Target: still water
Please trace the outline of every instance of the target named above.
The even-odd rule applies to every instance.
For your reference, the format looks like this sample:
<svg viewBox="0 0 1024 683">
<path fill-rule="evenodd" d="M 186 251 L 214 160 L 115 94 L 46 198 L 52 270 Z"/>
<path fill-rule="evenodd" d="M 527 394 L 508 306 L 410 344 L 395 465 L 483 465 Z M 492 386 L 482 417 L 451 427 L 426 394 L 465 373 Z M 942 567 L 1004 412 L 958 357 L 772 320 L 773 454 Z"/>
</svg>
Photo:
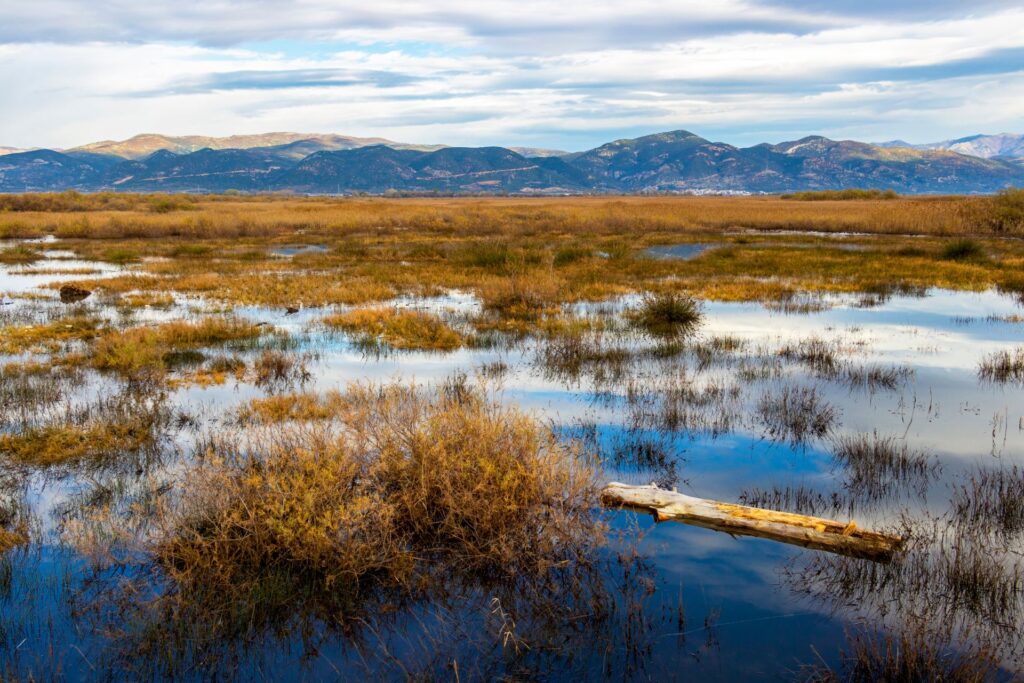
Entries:
<svg viewBox="0 0 1024 683">
<path fill-rule="evenodd" d="M 522 407 L 601 454 L 605 479 L 672 486 L 693 495 L 855 520 L 860 526 L 903 533 L 914 539 L 906 556 L 887 568 L 765 540 L 738 537 L 623 511 L 605 513 L 623 548 L 635 544 L 641 560 L 606 579 L 618 610 L 597 635 L 571 624 L 551 624 L 547 649 L 515 653 L 515 642 L 493 637 L 493 621 L 503 613 L 485 587 L 465 587 L 447 600 L 394 605 L 352 632 L 332 627 L 301 614 L 243 642 L 224 642 L 223 660 L 211 661 L 208 653 L 167 664 L 159 651 L 143 648 L 145 620 L 134 623 L 112 609 L 109 596 L 142 585 L 157 591 L 161 578 L 144 575 L 144 561 L 98 572 L 60 540 L 67 513 L 82 497 L 107 495 L 111 506 L 150 477 L 175 478 L 196 435 L 268 388 L 240 382 L 174 389 L 166 399 L 199 424 L 172 434 L 160 462 L 102 472 L 34 472 L 23 485 L 41 530 L 30 547 L 6 554 L 0 576 L 0 675 L 77 681 L 163 677 L 202 681 L 215 672 L 252 680 L 346 680 L 358 674 L 400 679 L 422 672 L 440 678 L 510 677 L 558 680 L 641 678 L 732 681 L 800 678 L 805 666 L 839 666 L 850 636 L 922 632 L 954 653 L 983 648 L 996 658 L 1006 679 L 1024 671 L 1020 638 L 1024 589 L 1021 577 L 1022 529 L 1007 522 L 1000 533 L 964 521 L 954 501 L 989 495 L 968 483 L 982 472 L 1018 475 L 1024 460 L 1024 389 L 1019 381 L 995 382 L 979 379 L 978 366 L 988 354 L 1017 348 L 1024 340 L 1021 303 L 997 293 L 931 292 L 867 303 L 854 297 L 827 297 L 811 312 L 792 314 L 754 304 L 706 302 L 702 327 L 688 349 L 670 357 L 642 353 L 651 343 L 622 330 L 599 340 L 631 351 L 626 362 L 560 367 L 544 361 L 544 343 L 530 341 L 443 353 L 379 353 L 316 326 L 324 310 L 282 311 L 239 307 L 234 313 L 290 332 L 309 367 L 306 390 L 327 391 L 357 380 L 441 382 L 459 373 L 482 377 L 497 398 Z M 121 273 L 117 267 L 79 261 L 57 252 L 31 268 L 0 267 L 3 316 L 60 305 L 45 284 L 75 276 L 39 272 L 43 268 Z M 828 425 L 801 435 L 775 425 L 765 408 L 780 391 L 801 389 Z M 887 441 L 905 450 L 912 465 L 877 469 L 836 456 L 840 443 L 851 438 Z M 480 308 L 473 296 L 455 291 L 446 297 L 394 303 L 439 312 L 457 324 Z M 178 300 L 173 306 L 135 313 L 134 322 L 175 319 L 210 302 Z M 74 400 L 84 403 L 118 389 L 102 378 L 87 376 L 73 391 Z M 614 319 L 637 300 L 626 298 L 572 311 Z M 124 314 L 95 297 L 79 306 L 117 321 Z M 963 585 L 980 571 L 987 582 L 978 596 Z M 43 302 L 16 297 L 28 291 L 49 297 Z M 827 349 L 831 360 L 816 359 L 807 349 Z"/>
</svg>

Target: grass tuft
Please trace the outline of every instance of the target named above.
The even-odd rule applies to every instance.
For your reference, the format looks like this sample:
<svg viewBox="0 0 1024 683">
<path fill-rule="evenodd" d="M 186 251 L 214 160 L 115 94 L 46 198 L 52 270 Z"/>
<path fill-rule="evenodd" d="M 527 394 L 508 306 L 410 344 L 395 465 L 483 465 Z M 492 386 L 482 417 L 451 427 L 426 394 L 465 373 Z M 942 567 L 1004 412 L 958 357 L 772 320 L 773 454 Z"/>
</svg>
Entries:
<svg viewBox="0 0 1024 683">
<path fill-rule="evenodd" d="M 633 325 L 653 336 L 663 338 L 676 338 L 692 334 L 700 324 L 703 314 L 699 302 L 685 294 L 671 293 L 647 294 L 638 308 L 628 312 L 627 316 Z"/>
<path fill-rule="evenodd" d="M 416 350 L 452 351 L 467 344 L 467 339 L 434 315 L 425 312 L 379 307 L 380 308 L 358 309 L 326 317 L 322 321 L 329 327 L 341 330 L 351 334 L 364 343 L 381 342 L 395 349 Z"/>
<path fill-rule="evenodd" d="M 979 365 L 978 372 L 979 378 L 985 381 L 998 383 L 1019 382 L 1024 382 L 1024 346 L 1015 349 L 998 351 L 984 357 Z"/>
</svg>

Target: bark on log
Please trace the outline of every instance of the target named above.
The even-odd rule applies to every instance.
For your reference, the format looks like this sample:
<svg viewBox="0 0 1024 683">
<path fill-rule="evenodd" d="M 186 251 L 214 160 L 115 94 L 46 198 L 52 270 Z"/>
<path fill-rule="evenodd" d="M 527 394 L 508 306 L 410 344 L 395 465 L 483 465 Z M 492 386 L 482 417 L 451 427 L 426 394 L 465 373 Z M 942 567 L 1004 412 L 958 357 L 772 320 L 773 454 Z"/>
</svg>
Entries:
<svg viewBox="0 0 1024 683">
<path fill-rule="evenodd" d="M 736 535 L 749 535 L 880 562 L 888 562 L 904 543 L 901 537 L 861 529 L 852 521 L 847 523 L 792 513 L 764 509 L 703 499 L 648 485 L 638 486 L 612 482 L 603 489 L 602 498 L 605 505 L 629 508 L 651 512 L 658 522 L 674 520 Z"/>
</svg>

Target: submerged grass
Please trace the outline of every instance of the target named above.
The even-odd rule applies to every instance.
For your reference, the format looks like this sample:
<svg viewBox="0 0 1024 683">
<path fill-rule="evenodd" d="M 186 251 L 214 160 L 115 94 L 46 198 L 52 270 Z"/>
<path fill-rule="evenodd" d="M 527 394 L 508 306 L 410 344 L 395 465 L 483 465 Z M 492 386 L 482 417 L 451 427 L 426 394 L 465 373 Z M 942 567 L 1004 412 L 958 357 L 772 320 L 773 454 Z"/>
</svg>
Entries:
<svg viewBox="0 0 1024 683">
<path fill-rule="evenodd" d="M 30 527 L 23 506 L 13 499 L 0 500 L 0 556 L 13 548 L 26 545 L 29 541 Z"/>
<path fill-rule="evenodd" d="M 955 485 L 951 506 L 955 522 L 963 528 L 998 534 L 1004 539 L 1012 539 L 1024 533 L 1024 471 L 1015 465 L 1007 468 L 980 468 L 972 473 L 965 482 Z"/>
<path fill-rule="evenodd" d="M 776 441 L 785 441 L 795 446 L 804 444 L 812 438 L 822 438 L 830 433 L 838 417 L 836 410 L 833 406 L 820 398 L 816 388 L 811 387 L 784 385 L 778 391 L 766 391 L 758 401 L 755 407 L 755 411 L 769 438 Z"/>
<path fill-rule="evenodd" d="M 948 683 L 983 683 L 1002 678 L 998 658 L 985 650 L 961 652 L 951 643 L 936 642 L 925 634 L 905 632 L 897 635 L 886 634 L 878 635 L 860 634 L 848 637 L 847 646 L 841 654 L 841 664 L 838 670 L 822 667 L 811 667 L 799 672 L 800 680 L 817 683 L 875 683 L 890 682 L 909 683 L 930 681 Z"/>
<path fill-rule="evenodd" d="M 998 383 L 1019 382 L 1024 383 L 1024 346 L 1011 350 L 1002 350 L 985 356 L 981 361 L 978 368 L 978 375 L 981 380 Z"/>
<path fill-rule="evenodd" d="M 911 448 L 906 442 L 891 436 L 880 436 L 876 433 L 840 436 L 837 440 L 834 453 L 836 461 L 846 472 L 845 487 L 852 498 L 866 502 L 874 502 L 887 499 L 897 492 L 909 489 L 923 498 L 930 480 L 936 475 L 938 464 L 928 454 Z"/>
</svg>

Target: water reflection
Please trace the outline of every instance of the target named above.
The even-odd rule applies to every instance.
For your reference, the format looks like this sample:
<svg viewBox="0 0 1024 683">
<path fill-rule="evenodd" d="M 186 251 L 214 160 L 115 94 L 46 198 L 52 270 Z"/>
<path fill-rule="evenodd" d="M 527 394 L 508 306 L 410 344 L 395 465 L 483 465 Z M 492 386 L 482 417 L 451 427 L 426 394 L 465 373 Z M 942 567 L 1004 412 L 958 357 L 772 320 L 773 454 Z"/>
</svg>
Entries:
<svg viewBox="0 0 1024 683">
<path fill-rule="evenodd" d="M 86 453 L 72 467 L 31 470 L 4 454 L 4 490 L 23 498 L 38 522 L 31 545 L 7 551 L 0 559 L 0 676 L 45 678 L 59 668 L 69 680 L 96 680 L 130 667 L 135 676 L 202 680 L 218 674 L 251 678 L 296 669 L 312 680 L 363 676 L 479 679 L 694 678 L 705 680 L 776 680 L 817 662 L 839 668 L 851 634 L 921 640 L 973 656 L 986 651 L 999 665 L 996 677 L 1021 671 L 1024 432 L 1024 387 L 978 381 L 978 364 L 986 354 L 1015 349 L 1021 339 L 1020 304 L 996 292 L 964 293 L 933 291 L 924 296 L 886 293 L 866 308 L 858 297 L 828 296 L 800 315 L 751 304 L 707 303 L 702 329 L 691 339 L 669 345 L 615 325 L 577 338 L 463 349 L 447 354 L 413 352 L 372 355 L 343 335 L 327 334 L 315 324 L 324 311 L 307 308 L 286 318 L 281 311 L 240 307 L 238 315 L 282 328 L 294 336 L 286 354 L 302 355 L 303 375 L 266 361 L 266 383 L 251 374 L 208 385 L 184 382 L 154 392 L 80 368 L 45 374 L 0 372 L 2 434 L 69 425 L 85 429 L 140 418 L 141 429 L 101 453 Z M 909 536 L 908 553 L 887 566 L 681 525 L 657 524 L 627 511 L 604 516 L 617 538 L 580 595 L 549 584 L 531 591 L 448 575 L 415 592 L 309 595 L 307 602 L 237 602 L 238 612 L 211 614 L 200 592 L 187 604 L 164 599 L 182 590 L 126 540 L 144 532 L 149 515 L 192 465 L 198 443 L 252 398 L 295 391 L 324 392 L 358 379 L 441 382 L 458 373 L 485 375 L 499 399 L 534 412 L 599 455 L 606 478 L 670 486 L 703 497 L 857 520 L 859 525 Z M 456 292 L 450 297 L 399 301 L 460 321 L 480 308 L 473 296 Z M 0 292 L 31 293 L 51 282 L 77 278 L 17 269 L 0 267 Z M 1 314 L 5 323 L 59 319 L 53 294 L 43 303 L 20 299 Z M 234 353 L 252 368 L 267 348 L 206 353 L 172 368 L 172 379 Z M 565 312 L 613 320 L 637 299 L 629 297 L 599 305 L 567 307 Z M 205 302 L 176 301 L 166 309 L 143 309 L 130 317 L 136 322 L 170 320 Z M 110 321 L 124 319 L 108 302 L 87 300 L 81 310 Z M 60 259 L 60 267 L 120 272 L 116 267 Z"/>
</svg>

